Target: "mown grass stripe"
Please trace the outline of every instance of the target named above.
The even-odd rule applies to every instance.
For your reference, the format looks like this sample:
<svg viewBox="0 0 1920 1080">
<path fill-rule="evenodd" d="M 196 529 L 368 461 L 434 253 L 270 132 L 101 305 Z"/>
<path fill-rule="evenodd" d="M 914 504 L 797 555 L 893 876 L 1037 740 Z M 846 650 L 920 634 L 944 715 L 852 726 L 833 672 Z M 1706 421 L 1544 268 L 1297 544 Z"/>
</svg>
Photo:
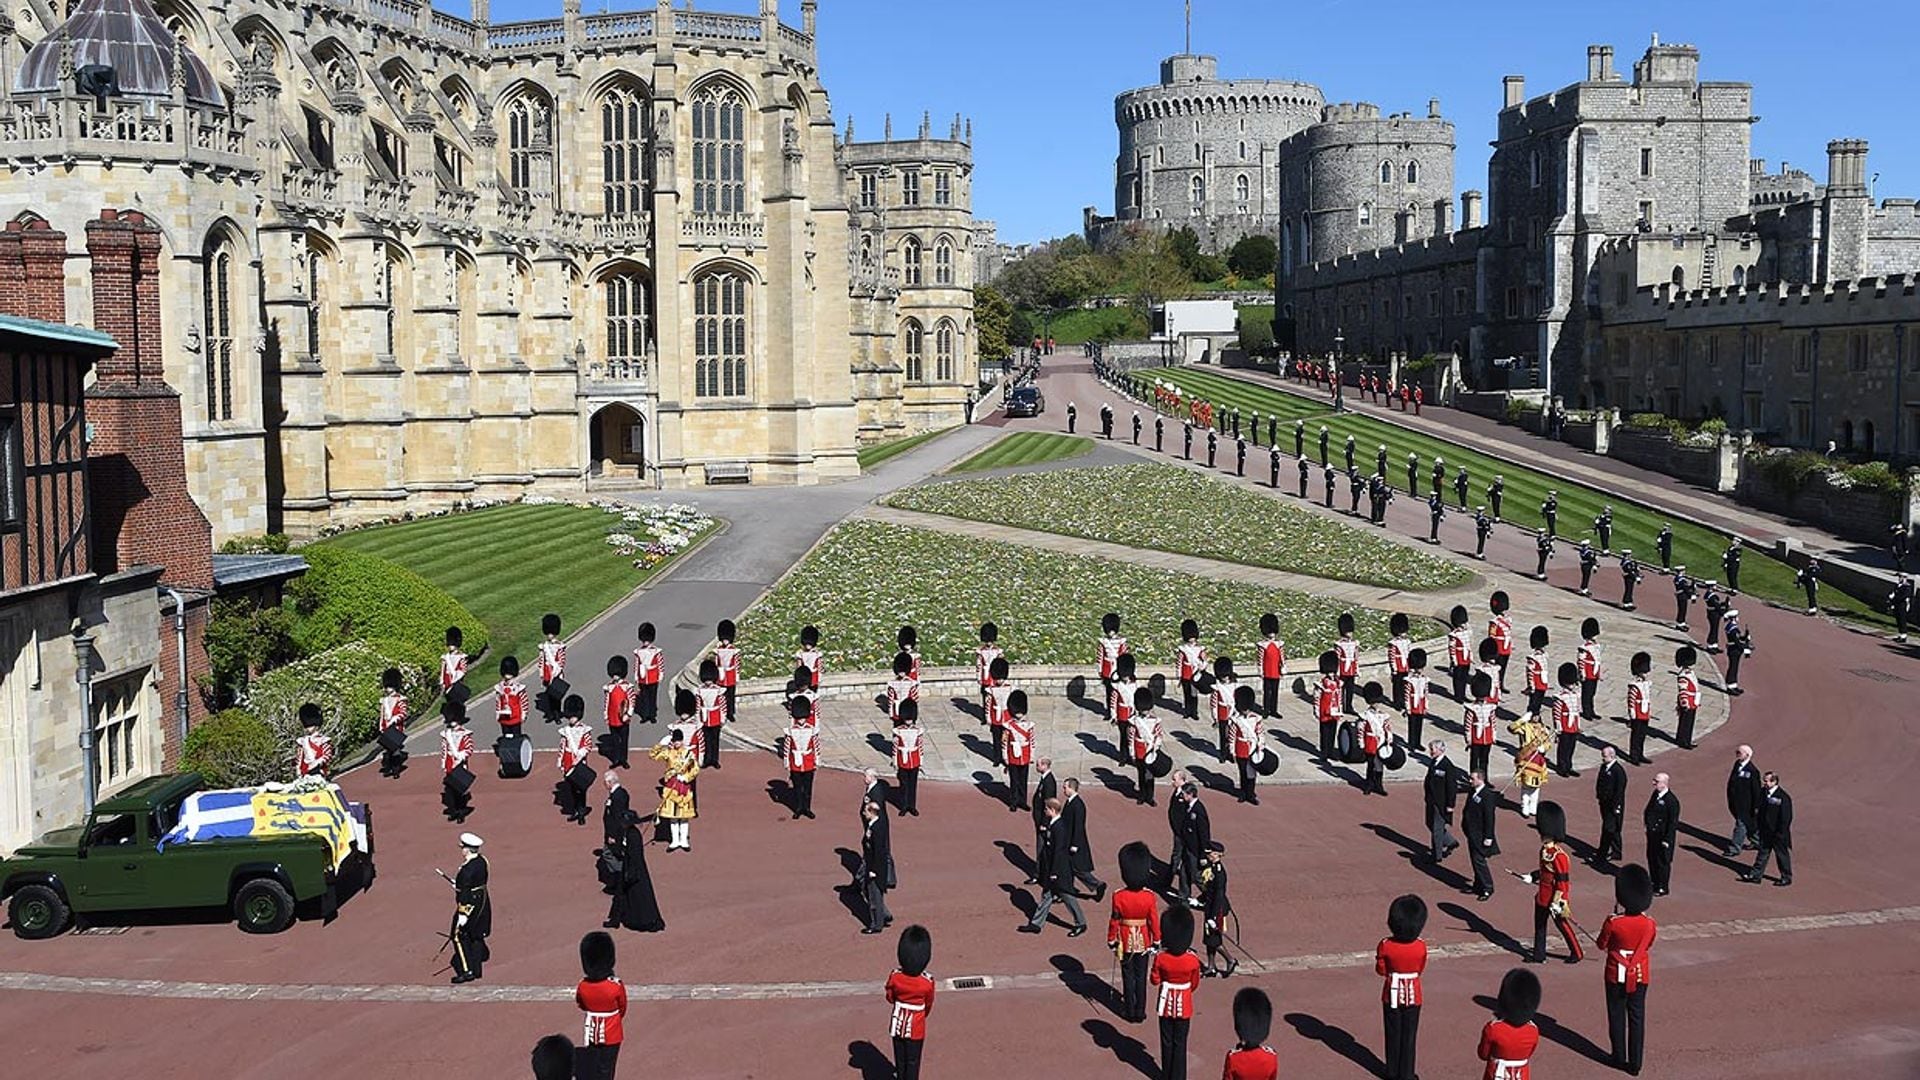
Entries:
<svg viewBox="0 0 1920 1080">
<path fill-rule="evenodd" d="M 956 465 L 949 471 L 960 472 L 1028 465 L 1072 458 L 1088 453 L 1094 447 L 1091 440 L 1081 436 L 1042 432 L 1022 431 L 1008 435 Z"/>
<path fill-rule="evenodd" d="M 953 430 L 952 426 L 870 445 L 860 448 L 856 453 L 857 460 L 863 470 L 872 468 L 894 457 L 907 452 L 937 437 Z"/>
</svg>

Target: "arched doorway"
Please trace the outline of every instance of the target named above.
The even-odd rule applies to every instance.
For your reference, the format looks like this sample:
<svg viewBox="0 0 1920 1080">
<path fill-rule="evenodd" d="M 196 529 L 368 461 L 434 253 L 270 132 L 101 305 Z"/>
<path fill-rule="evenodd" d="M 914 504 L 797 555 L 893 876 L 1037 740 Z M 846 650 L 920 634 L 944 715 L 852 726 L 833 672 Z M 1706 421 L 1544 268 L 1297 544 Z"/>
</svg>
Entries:
<svg viewBox="0 0 1920 1080">
<path fill-rule="evenodd" d="M 593 415 L 589 423 L 589 476 L 594 477 L 615 477 L 625 479 L 644 480 L 646 476 L 647 451 L 645 418 L 630 406 L 614 402 L 602 408 Z"/>
</svg>

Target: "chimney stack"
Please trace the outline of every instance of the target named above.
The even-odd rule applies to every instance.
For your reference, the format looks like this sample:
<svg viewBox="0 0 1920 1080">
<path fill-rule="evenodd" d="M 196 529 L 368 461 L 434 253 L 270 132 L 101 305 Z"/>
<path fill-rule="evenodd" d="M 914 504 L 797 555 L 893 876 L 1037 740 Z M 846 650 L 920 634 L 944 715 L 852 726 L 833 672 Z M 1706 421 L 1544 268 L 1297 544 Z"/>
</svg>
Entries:
<svg viewBox="0 0 1920 1080">
<path fill-rule="evenodd" d="M 1431 97 L 1428 103 L 1428 110 L 1427 114 L 1429 119 L 1437 119 L 1441 118 L 1440 102 L 1437 97 Z"/>
<path fill-rule="evenodd" d="M 1831 140 L 1827 146 L 1829 163 L 1827 188 L 1829 195 L 1863 197 L 1868 194 L 1866 176 L 1867 141 L 1859 139 Z"/>
<path fill-rule="evenodd" d="M 1471 229 L 1481 227 L 1482 223 L 1481 213 L 1482 199 L 1482 192 L 1475 190 L 1467 190 L 1461 195 L 1462 209 L 1462 229 Z"/>
<path fill-rule="evenodd" d="M 1525 99 L 1525 77 L 1521 75 L 1508 75 L 1503 78 L 1504 96 L 1504 108 L 1511 108 L 1521 105 Z"/>
</svg>

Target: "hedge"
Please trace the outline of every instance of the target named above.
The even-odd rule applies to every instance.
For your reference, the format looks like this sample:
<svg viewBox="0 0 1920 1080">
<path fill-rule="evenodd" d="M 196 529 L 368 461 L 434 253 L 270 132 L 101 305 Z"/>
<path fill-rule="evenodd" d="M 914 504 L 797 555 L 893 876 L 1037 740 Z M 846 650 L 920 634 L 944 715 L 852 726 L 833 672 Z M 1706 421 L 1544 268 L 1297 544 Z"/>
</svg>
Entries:
<svg viewBox="0 0 1920 1080">
<path fill-rule="evenodd" d="M 245 709 L 233 708 L 216 713 L 192 728 L 185 739 L 180 762 L 182 770 L 198 772 L 212 788 L 253 786 L 266 781 L 285 779 L 291 752 L 291 740 L 279 741 L 267 724 Z"/>
<path fill-rule="evenodd" d="M 375 732 L 382 674 L 387 667 L 399 667 L 415 718 L 425 714 L 437 690 L 437 650 L 424 650 L 404 642 L 355 640 L 262 675 L 253 683 L 246 706 L 271 731 L 279 746 L 289 746 L 300 733 L 298 710 L 306 701 L 321 705 L 325 718 L 324 730 L 342 753 L 370 742 Z"/>
<path fill-rule="evenodd" d="M 363 640 L 396 643 L 405 655 L 438 656 L 443 649 L 446 628 L 456 626 L 462 629 L 466 654 L 480 656 L 489 641 L 484 625 L 460 603 L 413 571 L 377 556 L 331 545 L 311 545 L 300 550 L 310 568 L 287 587 L 286 601 L 297 615 L 291 637 L 301 653 L 311 657 L 350 642 Z"/>
</svg>

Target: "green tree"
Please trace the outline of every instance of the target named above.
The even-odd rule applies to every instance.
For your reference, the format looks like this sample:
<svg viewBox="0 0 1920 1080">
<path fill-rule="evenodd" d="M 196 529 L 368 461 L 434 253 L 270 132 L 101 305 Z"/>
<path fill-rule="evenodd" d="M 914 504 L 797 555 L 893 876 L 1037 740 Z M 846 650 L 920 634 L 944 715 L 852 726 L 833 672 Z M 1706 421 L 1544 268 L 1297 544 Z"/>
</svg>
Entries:
<svg viewBox="0 0 1920 1080">
<path fill-rule="evenodd" d="M 260 674 L 300 658 L 300 652 L 292 640 L 292 618 L 281 606 L 260 607 L 247 600 L 216 600 L 203 637 L 209 661 L 209 674 L 201 678 L 200 691 L 210 709 L 223 709 L 233 705 Z"/>
<path fill-rule="evenodd" d="M 1028 347 L 1037 335 L 1037 327 L 1026 309 L 1013 309 L 1009 320 L 1008 341 L 1011 346 L 1022 348 Z"/>
<path fill-rule="evenodd" d="M 1274 271 L 1278 255 L 1276 242 L 1266 235 L 1252 235 L 1243 238 L 1235 244 L 1229 253 L 1227 263 L 1232 272 L 1244 278 L 1263 278 Z"/>
<path fill-rule="evenodd" d="M 975 292 L 975 322 L 980 361 L 984 364 L 996 363 L 1011 355 L 1009 335 L 1011 330 L 1014 311 L 1006 296 L 991 285 L 976 287 Z"/>
</svg>

